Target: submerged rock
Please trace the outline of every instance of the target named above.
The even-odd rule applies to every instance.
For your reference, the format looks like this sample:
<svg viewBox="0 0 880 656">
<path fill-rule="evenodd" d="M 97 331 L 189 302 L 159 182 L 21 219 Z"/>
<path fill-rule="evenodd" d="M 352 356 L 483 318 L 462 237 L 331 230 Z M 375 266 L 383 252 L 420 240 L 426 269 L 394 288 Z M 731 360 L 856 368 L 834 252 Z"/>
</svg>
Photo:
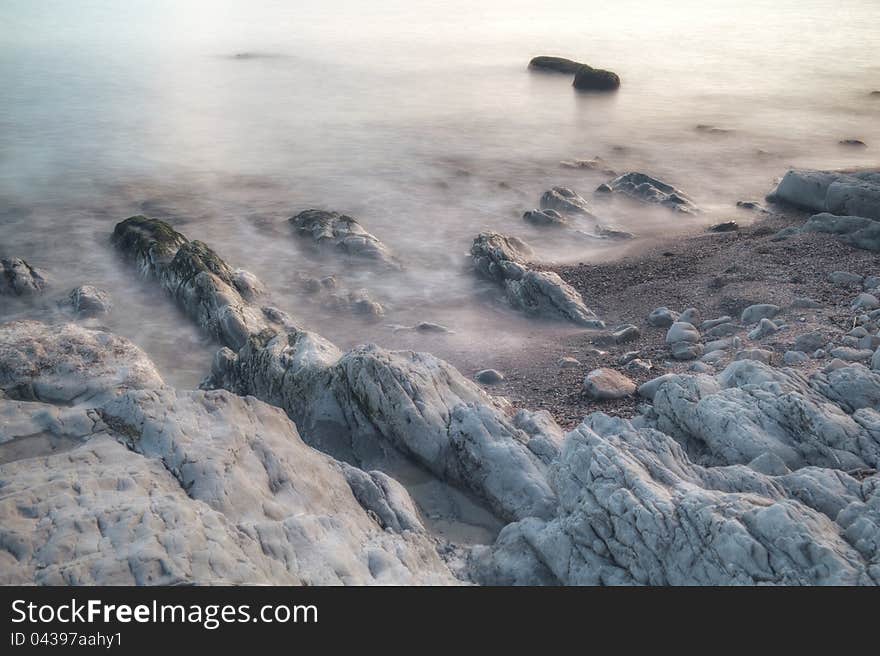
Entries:
<svg viewBox="0 0 880 656">
<path fill-rule="evenodd" d="M 47 280 L 44 274 L 31 266 L 25 261 L 19 258 L 0 259 L 0 295 L 19 296 L 28 296 L 42 293 L 47 285 Z"/>
<path fill-rule="evenodd" d="M 533 316 L 564 319 L 589 328 L 601 328 L 605 326 L 584 303 L 579 293 L 553 272 L 532 270 L 527 267 L 527 259 L 532 253 L 530 248 L 521 240 L 496 233 L 481 233 L 473 242 L 471 254 L 475 269 L 480 275 L 496 282 L 504 287 L 507 300 L 513 307 Z"/>
<path fill-rule="evenodd" d="M 356 219 L 340 213 L 314 209 L 308 209 L 288 219 L 299 237 L 310 238 L 318 248 L 331 248 L 353 259 L 368 260 L 393 268 L 400 268 L 400 264 L 393 256 L 388 248 L 376 237 L 365 230 Z"/>
<path fill-rule="evenodd" d="M 566 58 L 551 56 L 538 56 L 531 59 L 529 63 L 529 68 L 534 69 L 570 74 L 575 73 L 583 64 Z"/>
<path fill-rule="evenodd" d="M 695 205 L 683 192 L 668 184 L 643 173 L 631 172 L 622 175 L 601 186 L 597 191 L 620 193 L 640 201 L 659 204 L 681 212 L 692 213 L 698 211 Z"/>
<path fill-rule="evenodd" d="M 573 86 L 578 90 L 601 91 L 613 91 L 619 88 L 621 82 L 619 77 L 616 73 L 602 69 L 598 69 L 585 65 L 577 69 L 573 82 Z"/>
</svg>

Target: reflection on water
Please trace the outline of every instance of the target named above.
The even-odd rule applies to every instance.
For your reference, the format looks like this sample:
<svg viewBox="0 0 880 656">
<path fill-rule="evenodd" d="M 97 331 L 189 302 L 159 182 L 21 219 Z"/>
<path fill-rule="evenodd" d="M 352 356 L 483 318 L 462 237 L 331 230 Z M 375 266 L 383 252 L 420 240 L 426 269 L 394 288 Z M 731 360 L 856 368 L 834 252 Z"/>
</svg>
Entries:
<svg viewBox="0 0 880 656">
<path fill-rule="evenodd" d="M 594 202 L 598 215 L 645 238 L 727 218 L 748 219 L 733 207 L 736 200 L 761 197 L 789 165 L 830 167 L 878 164 L 880 101 L 868 93 L 880 87 L 880 67 L 874 55 L 880 4 L 869 0 L 783 0 L 775 3 L 680 0 L 652 8 L 638 1 L 558 0 L 542 3 L 513 0 L 363 3 L 350 0 L 183 2 L 60 1 L 47 3 L 7 0 L 0 9 L 4 31 L 0 45 L 0 255 L 21 256 L 52 274 L 58 294 L 86 281 L 110 289 L 116 308 L 104 323 L 140 343 L 157 361 L 169 383 L 194 386 L 203 375 L 212 349 L 163 297 L 116 259 L 107 242 L 115 221 L 137 212 L 168 219 L 190 237 L 205 240 L 231 263 L 255 271 L 301 323 L 346 346 L 365 341 L 430 350 L 459 360 L 486 347 L 514 348 L 536 331 L 570 330 L 530 324 L 494 302 L 494 292 L 467 272 L 464 256 L 474 235 L 485 228 L 512 233 L 529 240 L 543 259 L 590 261 L 612 254 L 603 242 L 550 236 L 525 224 L 520 217 L 552 185 L 567 185 L 587 196 L 608 177 L 601 171 L 562 169 L 560 160 L 600 157 L 615 171 L 643 170 L 679 186 L 707 211 L 691 218 L 630 204 Z M 352 214 L 397 252 L 408 268 L 402 275 L 343 270 L 334 258 L 309 258 L 286 226 L 286 218 L 311 205 Z M 347 288 L 365 287 L 386 307 L 387 317 L 378 325 L 330 314 L 301 293 L 300 276 L 336 274 Z M 528 58 L 538 54 L 562 54 L 619 72 L 624 86 L 612 96 L 578 95 L 564 76 L 527 72 Z M 449 325 L 456 335 L 443 337 L 394 332 L 387 326 L 426 320 Z M 54 298 L 31 305 L 4 299 L 0 317 L 51 315 Z M 853 150 L 837 144 L 843 138 L 861 138 L 869 148 Z"/>
</svg>

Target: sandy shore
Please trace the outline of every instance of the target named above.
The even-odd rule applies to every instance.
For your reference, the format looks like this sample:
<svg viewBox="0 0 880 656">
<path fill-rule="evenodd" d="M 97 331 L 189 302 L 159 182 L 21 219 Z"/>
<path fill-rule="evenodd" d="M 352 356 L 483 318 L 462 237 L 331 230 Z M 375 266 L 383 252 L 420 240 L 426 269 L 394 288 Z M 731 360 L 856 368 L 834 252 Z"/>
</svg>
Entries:
<svg viewBox="0 0 880 656">
<path fill-rule="evenodd" d="M 585 263 L 550 267 L 582 294 L 587 304 L 604 319 L 609 328 L 630 322 L 639 328 L 642 336 L 629 344 L 605 345 L 597 333 L 581 332 L 540 349 L 500 353 L 479 364 L 503 371 L 506 380 L 490 389 L 493 393 L 507 397 L 515 406 L 548 410 L 565 429 L 575 426 L 589 413 L 597 410 L 629 417 L 641 400 L 636 395 L 619 401 L 594 401 L 581 391 L 585 374 L 598 367 L 613 367 L 639 383 L 666 373 L 687 371 L 693 363 L 672 361 L 665 340 L 666 329 L 650 327 L 645 318 L 655 307 L 664 306 L 679 312 L 694 306 L 698 311 L 697 323 L 729 314 L 737 321 L 743 309 L 755 303 L 774 303 L 783 309 L 780 317 L 789 327 L 762 340 L 748 340 L 746 328 L 738 333 L 745 347 L 771 350 L 779 360 L 799 334 L 820 328 L 842 333 L 852 328 L 850 301 L 862 289 L 856 284 L 849 291 L 827 279 L 832 271 L 850 271 L 865 275 L 876 274 L 876 254 L 851 247 L 821 234 L 799 234 L 781 242 L 772 238 L 781 228 L 802 224 L 808 214 L 786 208 L 769 206 L 767 213 L 756 212 L 754 222 L 731 233 L 704 232 L 652 242 L 615 261 L 596 264 Z M 652 362 L 651 372 L 634 374 L 617 361 L 623 354 L 639 350 L 639 358 Z M 795 297 L 809 297 L 822 305 L 817 310 L 790 307 Z M 576 358 L 581 365 L 562 369 L 557 362 L 564 356 Z M 812 360 L 803 366 L 806 371 L 826 365 L 828 360 Z"/>
</svg>

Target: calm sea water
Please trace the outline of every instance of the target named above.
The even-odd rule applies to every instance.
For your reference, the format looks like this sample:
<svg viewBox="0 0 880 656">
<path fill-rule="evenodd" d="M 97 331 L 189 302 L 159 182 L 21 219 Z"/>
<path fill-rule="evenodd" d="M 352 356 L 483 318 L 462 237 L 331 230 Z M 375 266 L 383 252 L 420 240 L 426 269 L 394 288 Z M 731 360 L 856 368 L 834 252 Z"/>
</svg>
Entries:
<svg viewBox="0 0 880 656">
<path fill-rule="evenodd" d="M 559 160 L 600 156 L 616 171 L 639 170 L 659 176 L 687 191 L 706 211 L 695 220 L 622 203 L 601 207 L 601 214 L 645 238 L 727 218 L 749 220 L 733 207 L 738 199 L 760 199 L 789 165 L 828 167 L 878 165 L 880 145 L 880 99 L 868 94 L 880 86 L 880 4 L 874 0 L 678 1 L 659 3 L 597 0 L 313 1 L 3 0 L 0 14 L 0 255 L 23 257 L 51 274 L 55 293 L 33 304 L 0 299 L 0 319 L 27 316 L 55 318 L 54 300 L 76 284 L 95 283 L 111 291 L 117 307 L 104 323 L 144 346 L 173 384 L 192 385 L 203 375 L 212 349 L 164 297 L 115 258 L 106 240 L 116 221 L 138 212 L 170 220 L 186 235 L 206 241 L 232 264 L 254 270 L 272 290 L 275 299 L 305 324 L 346 346 L 365 341 L 435 351 L 466 364 L 486 346 L 515 348 L 555 329 L 521 319 L 493 301 L 491 289 L 475 282 L 464 261 L 471 240 L 480 230 L 493 229 L 524 237 L 547 260 L 590 261 L 613 254 L 603 245 L 549 237 L 526 226 L 520 218 L 551 185 L 569 185 L 587 197 L 607 174 L 563 169 Z M 408 270 L 399 276 L 346 271 L 333 258 L 309 259 L 288 230 L 284 219 L 312 205 L 351 213 L 402 257 Z M 327 313 L 300 293 L 298 276 L 334 273 L 350 288 L 367 287 L 387 308 L 387 319 L 374 325 Z M 619 72 L 624 86 L 611 96 L 576 94 L 566 77 L 528 72 L 527 61 L 540 53 L 566 56 Z M 414 337 L 388 328 L 421 320 L 442 322 L 457 331 L 453 337 Z M 842 148 L 839 139 L 867 141 L 867 149 Z M 698 124 L 731 130 L 720 134 L 696 130 Z"/>
</svg>

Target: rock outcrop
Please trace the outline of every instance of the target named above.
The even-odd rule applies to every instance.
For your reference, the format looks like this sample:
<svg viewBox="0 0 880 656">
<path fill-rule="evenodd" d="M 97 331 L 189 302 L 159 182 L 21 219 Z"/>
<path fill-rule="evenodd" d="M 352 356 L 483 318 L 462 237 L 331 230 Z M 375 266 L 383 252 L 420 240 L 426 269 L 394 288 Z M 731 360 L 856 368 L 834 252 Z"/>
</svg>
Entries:
<svg viewBox="0 0 880 656">
<path fill-rule="evenodd" d="M 136 215 L 116 225 L 112 240 L 117 249 L 137 266 L 144 275 L 156 279 L 186 313 L 213 338 L 226 346 L 236 349 L 241 348 L 250 334 L 256 334 L 269 327 L 283 325 L 283 319 L 270 308 L 258 308 L 250 302 L 256 294 L 255 276 L 231 269 L 208 245 L 198 241 L 190 241 L 165 222 Z"/>
<path fill-rule="evenodd" d="M 76 324 L 67 324 L 57 327 L 34 321 L 18 321 L 0 324 L 0 389 L 8 399 L 42 402 L 63 405 L 100 402 L 122 391 L 153 388 L 163 385 L 161 377 L 145 353 L 129 341 L 102 330 L 90 330 Z"/>
<path fill-rule="evenodd" d="M 514 237 L 508 237 L 495 233 L 481 233 L 473 242 L 471 254 L 475 269 L 479 275 L 496 282 L 504 288 L 506 298 L 511 305 L 531 316 L 564 319 L 589 328 L 604 328 L 603 324 L 585 304 L 580 294 L 553 272 L 532 270 L 526 265 L 532 253 L 530 248 L 522 241 Z"/>
<path fill-rule="evenodd" d="M 376 237 L 364 229 L 356 219 L 340 213 L 314 209 L 308 209 L 288 219 L 298 237 L 309 238 L 318 249 L 333 249 L 346 257 L 351 261 L 365 261 L 396 269 L 400 268 L 400 263 L 396 260 L 387 246 Z"/>
<path fill-rule="evenodd" d="M 476 580 L 490 584 L 647 585 L 812 584 L 843 585 L 880 583 L 880 491 L 876 476 L 862 481 L 836 470 L 808 467 L 791 472 L 768 457 L 749 466 L 705 467 L 695 464 L 676 441 L 659 431 L 596 412 L 567 436 L 560 457 L 551 465 L 553 485 L 560 495 L 561 515 L 549 522 L 531 518 L 506 526 L 493 546 L 476 549 L 470 562 Z"/>
<path fill-rule="evenodd" d="M 0 326 L 4 391 L 53 389 L 60 373 L 72 373 L 90 393 L 57 395 L 31 394 L 40 402 L 0 398 L 0 547 L 0 582 L 8 584 L 97 585 L 124 584 L 431 584 L 456 582 L 424 528 L 409 495 L 399 484 L 377 472 L 364 472 L 308 448 L 285 413 L 254 398 L 242 398 L 223 391 L 178 392 L 164 385 L 141 351 L 121 338 L 73 325 L 49 326 L 30 321 Z M 17 354 L 39 354 L 25 366 Z"/>
<path fill-rule="evenodd" d="M 698 211 L 697 207 L 683 192 L 668 184 L 643 173 L 631 172 L 622 175 L 602 185 L 596 191 L 600 193 L 620 193 L 634 199 L 645 202 L 658 204 L 680 212 L 693 213 Z"/>
<path fill-rule="evenodd" d="M 224 298 L 232 298 L 240 315 L 260 320 L 239 324 L 247 331 L 242 345 L 213 329 L 227 312 L 227 304 L 205 302 L 205 296 L 185 294 L 165 284 L 183 310 L 226 347 L 217 353 L 206 388 L 222 387 L 240 394 L 250 394 L 285 410 L 312 446 L 354 464 L 375 468 L 390 467 L 401 459 L 416 463 L 443 481 L 477 496 L 501 518 L 508 519 L 532 515 L 549 516 L 555 507 L 555 498 L 545 482 L 542 462 L 525 447 L 529 437 L 514 427 L 492 400 L 447 363 L 427 354 L 387 351 L 370 344 L 345 354 L 319 336 L 301 330 L 264 308 L 261 312 L 227 286 Z M 180 250 L 174 255 L 167 248 L 162 262 L 151 265 L 160 281 L 176 279 L 180 251 L 191 252 L 197 243 L 199 252 L 211 252 L 202 243 L 190 242 L 164 225 L 151 224 L 146 241 L 141 234 L 126 239 L 128 219 L 117 226 L 117 244 L 124 249 L 129 242 L 149 243 L 155 233 L 172 235 Z M 209 271 L 196 267 L 197 275 L 205 275 L 212 295 L 223 281 L 222 274 L 229 267 L 216 257 Z M 145 249 L 129 248 L 137 253 Z"/>
<path fill-rule="evenodd" d="M 880 221 L 880 172 L 870 171 L 848 173 L 794 169 L 787 172 L 775 190 L 768 196 L 769 200 L 787 203 L 806 210 L 844 216 L 862 217 Z"/>
</svg>

